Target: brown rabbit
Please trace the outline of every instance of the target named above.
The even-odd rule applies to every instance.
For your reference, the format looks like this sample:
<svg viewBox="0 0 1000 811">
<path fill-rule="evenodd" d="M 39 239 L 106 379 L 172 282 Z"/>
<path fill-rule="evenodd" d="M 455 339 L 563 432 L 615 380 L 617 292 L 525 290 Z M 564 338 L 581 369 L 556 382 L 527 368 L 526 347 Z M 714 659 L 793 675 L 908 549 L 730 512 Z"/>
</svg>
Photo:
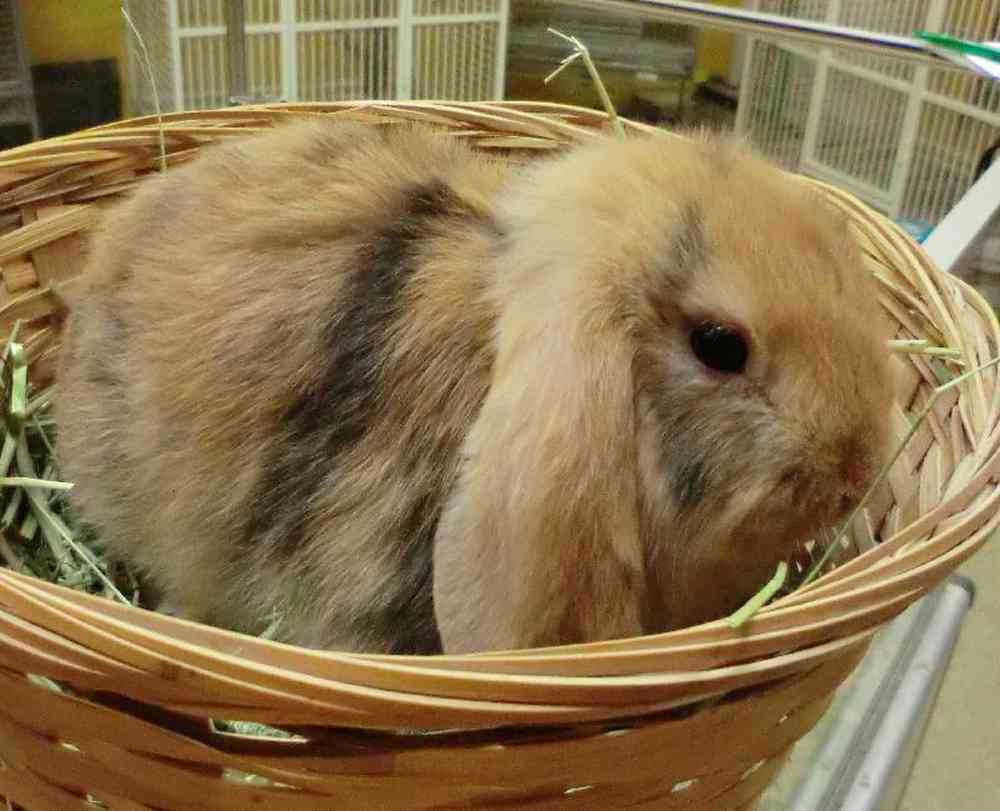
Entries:
<svg viewBox="0 0 1000 811">
<path fill-rule="evenodd" d="M 504 649 L 632 636 L 714 619 L 738 607 L 799 544 L 854 505 L 885 455 L 891 390 L 886 323 L 845 223 L 800 181 L 779 172 L 734 140 L 713 136 L 604 138 L 518 170 L 421 128 L 371 128 L 325 120 L 302 123 L 205 151 L 189 165 L 149 181 L 105 218 L 87 270 L 89 282 L 68 324 L 57 404 L 60 461 L 85 519 L 95 525 L 111 553 L 133 563 L 181 616 L 253 632 L 281 614 L 282 638 L 305 646 L 402 653 Z"/>
</svg>

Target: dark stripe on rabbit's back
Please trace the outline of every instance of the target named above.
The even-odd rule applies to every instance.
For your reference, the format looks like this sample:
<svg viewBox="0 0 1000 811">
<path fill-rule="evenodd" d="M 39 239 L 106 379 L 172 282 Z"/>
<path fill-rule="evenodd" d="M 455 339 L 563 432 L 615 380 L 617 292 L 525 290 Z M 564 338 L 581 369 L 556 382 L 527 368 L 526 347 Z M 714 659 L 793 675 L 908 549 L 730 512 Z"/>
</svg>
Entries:
<svg viewBox="0 0 1000 811">
<path fill-rule="evenodd" d="M 441 498 L 435 492 L 424 492 L 406 505 L 404 519 L 395 531 L 394 581 L 383 590 L 378 601 L 370 603 L 351 618 L 350 625 L 355 639 L 365 641 L 365 648 L 382 649 L 389 640 L 387 653 L 398 655 L 431 655 L 442 653 L 442 642 L 438 631 L 433 602 L 433 542 L 441 512 Z"/>
<path fill-rule="evenodd" d="M 398 215 L 360 249 L 360 256 L 337 299 L 315 357 L 327 360 L 314 385 L 291 405 L 282 418 L 282 439 L 275 444 L 265 474 L 260 483 L 247 530 L 247 541 L 253 545 L 268 539 L 272 548 L 291 555 L 304 539 L 307 500 L 326 474 L 337 468 L 339 458 L 351 450 L 371 427 L 381 395 L 377 380 L 405 285 L 415 268 L 411 260 L 422 231 L 422 220 L 446 215 L 448 188 L 439 182 L 405 191 Z"/>
<path fill-rule="evenodd" d="M 386 396 L 385 380 L 390 362 L 394 333 L 403 315 L 407 286 L 418 269 L 416 258 L 433 222 L 466 215 L 453 191 L 443 182 L 435 181 L 404 190 L 385 223 L 360 245 L 358 258 L 336 299 L 316 357 L 326 361 L 313 386 L 287 409 L 258 487 L 244 535 L 246 546 L 273 556 L 276 563 L 296 560 L 298 551 L 309 539 L 310 503 L 319 490 L 345 469 L 348 456 L 377 424 Z M 395 639 L 397 653 L 434 653 L 440 649 L 432 607 L 432 547 L 440 498 L 418 492 L 396 509 L 395 519 L 377 528 L 391 537 L 384 538 L 396 574 L 378 604 L 366 607 L 364 615 L 353 618 L 359 636 Z M 400 633 L 404 615 L 411 634 Z M 357 493 L 359 501 L 369 494 Z"/>
</svg>

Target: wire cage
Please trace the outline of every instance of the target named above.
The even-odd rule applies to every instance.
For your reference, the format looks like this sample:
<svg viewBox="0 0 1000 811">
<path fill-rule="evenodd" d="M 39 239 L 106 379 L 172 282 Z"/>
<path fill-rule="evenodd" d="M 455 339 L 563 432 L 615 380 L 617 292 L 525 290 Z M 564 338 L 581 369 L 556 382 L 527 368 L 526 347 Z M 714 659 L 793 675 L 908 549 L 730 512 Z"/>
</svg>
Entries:
<svg viewBox="0 0 1000 811">
<path fill-rule="evenodd" d="M 1000 137 L 1000 85 L 974 74 L 905 64 L 895 60 L 830 49 L 808 50 L 789 43 L 777 44 L 755 40 L 747 50 L 737 127 L 773 158 L 793 170 L 809 174 L 850 190 L 888 216 L 936 224 L 965 192 L 985 151 Z M 1000 37 L 1000 3 L 995 0 L 905 0 L 893 3 L 873 3 L 866 0 L 755 0 L 754 7 L 761 11 L 875 31 L 908 35 L 919 29 L 941 31 L 979 41 Z"/>
<path fill-rule="evenodd" d="M 28 63 L 18 0 L 0 0 L 0 127 L 25 127 L 31 140 L 38 137 L 39 127 L 31 73 Z M 7 145 L 0 139 L 0 149 Z"/>
<path fill-rule="evenodd" d="M 245 54 L 247 101 L 328 101 L 359 98 L 375 99 L 444 98 L 458 100 L 498 99 L 503 95 L 509 0 L 243 0 L 242 15 L 245 34 L 240 51 Z M 228 76 L 233 43 L 228 41 L 226 7 L 223 0 L 134 0 L 125 4 L 148 52 L 161 108 L 170 111 L 212 108 L 231 104 Z M 131 31 L 127 36 L 129 73 L 137 79 L 130 85 L 130 104 L 134 114 L 152 114 L 156 104 L 139 40 Z"/>
</svg>

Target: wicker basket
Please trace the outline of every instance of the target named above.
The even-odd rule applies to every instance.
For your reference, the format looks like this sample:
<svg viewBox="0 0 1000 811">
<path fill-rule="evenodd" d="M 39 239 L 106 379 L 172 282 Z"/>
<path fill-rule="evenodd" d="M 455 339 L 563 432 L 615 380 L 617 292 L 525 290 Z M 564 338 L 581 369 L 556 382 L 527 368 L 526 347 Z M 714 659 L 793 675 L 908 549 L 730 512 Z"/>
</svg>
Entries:
<svg viewBox="0 0 1000 811">
<path fill-rule="evenodd" d="M 867 518 L 886 540 L 808 587 L 771 604 L 739 631 L 719 622 L 654 637 L 502 655 L 420 658 L 344 655 L 307 651 L 183 622 L 0 570 L 0 795 L 31 811 L 93 809 L 95 799 L 114 809 L 480 809 L 749 809 L 774 777 L 792 746 L 825 713 L 834 691 L 860 661 L 875 630 L 933 587 L 980 546 L 1000 521 L 997 485 L 1000 387 L 991 369 L 943 396 L 908 447 Z M 28 321 L 22 334 L 37 383 L 51 377 L 64 306 L 61 288 L 73 285 L 85 251 L 84 234 L 105 207 L 156 167 L 160 134 L 155 120 L 141 118 L 27 146 L 0 154 L 0 330 L 6 332 L 16 318 Z M 204 144 L 262 129 L 289 115 L 322 114 L 389 124 L 418 118 L 485 148 L 528 160 L 536 153 L 590 137 L 607 119 L 594 111 L 542 104 L 442 104 L 414 103 L 261 106 L 165 116 L 166 149 L 171 166 L 190 158 Z M 903 232 L 846 193 L 820 186 L 849 215 L 872 270 L 882 278 L 884 307 L 900 324 L 900 337 L 922 337 L 959 349 L 969 369 L 997 353 L 998 321 L 979 295 L 956 279 L 939 273 Z M 924 402 L 938 381 L 924 357 L 912 356 L 899 395 L 897 435 L 909 428 L 904 410 Z M 224 732 L 209 719 L 261 722 L 294 733 L 286 738 Z"/>
</svg>

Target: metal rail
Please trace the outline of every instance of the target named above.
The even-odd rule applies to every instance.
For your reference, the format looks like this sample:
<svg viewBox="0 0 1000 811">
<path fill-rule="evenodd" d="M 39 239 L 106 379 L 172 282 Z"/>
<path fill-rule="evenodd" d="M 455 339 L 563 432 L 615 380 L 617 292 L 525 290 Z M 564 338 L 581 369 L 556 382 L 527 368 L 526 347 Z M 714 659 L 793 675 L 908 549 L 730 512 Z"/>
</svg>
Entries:
<svg viewBox="0 0 1000 811">
<path fill-rule="evenodd" d="M 961 65 L 934 52 L 923 41 L 909 37 L 798 19 L 767 13 L 710 5 L 706 3 L 681 0 L 555 0 L 559 3 L 605 10 L 617 10 L 623 14 L 648 19 L 666 20 L 781 41 L 794 41 L 816 45 L 846 48 L 944 69 L 973 70 L 972 65 Z"/>
</svg>

